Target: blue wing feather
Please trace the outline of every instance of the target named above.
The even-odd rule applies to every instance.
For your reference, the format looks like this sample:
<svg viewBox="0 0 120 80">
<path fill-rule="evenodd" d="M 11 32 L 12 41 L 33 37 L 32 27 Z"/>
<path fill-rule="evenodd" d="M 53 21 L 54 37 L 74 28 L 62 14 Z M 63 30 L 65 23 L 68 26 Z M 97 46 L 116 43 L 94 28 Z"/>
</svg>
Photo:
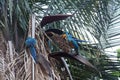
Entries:
<svg viewBox="0 0 120 80">
<path fill-rule="evenodd" d="M 33 58 L 36 63 L 36 51 L 34 47 L 30 47 L 30 51 Z"/>
<path fill-rule="evenodd" d="M 76 39 L 78 38 L 73 37 L 75 41 L 80 42 L 89 42 L 85 40 Z"/>
</svg>

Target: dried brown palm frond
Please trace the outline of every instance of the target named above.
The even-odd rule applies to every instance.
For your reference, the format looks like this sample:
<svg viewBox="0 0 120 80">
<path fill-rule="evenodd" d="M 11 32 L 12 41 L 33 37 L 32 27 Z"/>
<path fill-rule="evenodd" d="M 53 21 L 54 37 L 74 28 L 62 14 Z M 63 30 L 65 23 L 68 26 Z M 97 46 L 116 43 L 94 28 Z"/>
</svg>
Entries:
<svg viewBox="0 0 120 80">
<path fill-rule="evenodd" d="M 72 49 L 69 44 L 68 41 L 61 37 L 63 36 L 56 34 L 52 32 L 48 32 L 47 35 L 50 36 L 50 37 L 57 46 L 60 46 L 58 47 L 64 51 L 64 52 L 68 52 L 68 54 L 71 50 Z"/>
<path fill-rule="evenodd" d="M 59 71 L 57 71 L 56 67 L 55 69 L 56 65 L 56 60 L 52 59 L 49 61 L 48 57 L 49 51 L 46 51 L 47 48 L 45 47 L 45 43 L 43 34 L 39 34 L 42 33 L 42 30 L 38 30 L 37 32 L 37 29 L 35 33 L 35 37 L 37 41 L 37 42 L 36 46 L 35 46 L 38 57 L 38 62 L 39 60 L 40 64 L 34 63 L 33 64 L 33 60 L 32 60 L 30 51 L 24 46 L 23 46 L 23 50 L 22 48 L 19 53 L 17 52 L 16 51 L 12 41 L 11 42 L 7 42 L 7 40 L 5 43 L 5 39 L 2 32 L 0 30 L 0 57 L 1 55 L 0 60 L 0 76 L 1 80 L 7 80 L 5 79 L 12 80 L 32 80 L 33 76 L 33 67 L 32 65 L 34 64 L 34 79 L 37 80 L 50 80 L 55 79 L 60 80 Z M 47 70 L 49 64 L 50 66 L 48 70 L 49 71 L 50 69 L 51 77 L 47 72 L 47 74 L 45 73 Z M 50 64 L 53 62 L 55 62 L 54 64 Z M 22 44 L 26 43 L 24 42 L 22 42 Z M 29 33 L 31 31 L 30 29 Z M 44 61 L 41 60 L 43 59 Z M 25 41 L 24 39 L 23 41 Z M 47 64 L 44 64 L 45 63 Z"/>
<path fill-rule="evenodd" d="M 4 80 L 5 80 L 5 76 L 4 78 L 5 74 L 4 76 L 5 72 L 5 70 L 6 64 L 4 56 L 5 57 L 8 59 L 8 57 L 6 55 L 6 48 L 7 50 L 6 46 L 7 46 L 5 43 L 5 39 L 4 39 L 2 31 L 0 29 L 0 78 Z M 7 61 L 7 60 L 6 59 L 6 61 Z"/>
</svg>

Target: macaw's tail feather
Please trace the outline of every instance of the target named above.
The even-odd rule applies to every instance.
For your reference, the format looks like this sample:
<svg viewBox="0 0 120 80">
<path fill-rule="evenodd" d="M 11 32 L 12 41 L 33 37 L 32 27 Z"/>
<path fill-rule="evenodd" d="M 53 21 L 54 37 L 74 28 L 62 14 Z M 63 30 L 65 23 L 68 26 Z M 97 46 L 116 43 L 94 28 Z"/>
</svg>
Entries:
<svg viewBox="0 0 120 80">
<path fill-rule="evenodd" d="M 89 42 L 89 41 L 77 39 L 78 38 L 72 37 L 76 40 L 74 41 L 81 42 Z"/>
<path fill-rule="evenodd" d="M 67 57 L 75 60 L 87 66 L 87 68 L 88 66 L 90 70 L 91 68 L 97 71 L 98 74 L 98 71 L 96 67 L 92 65 L 89 61 L 80 55 L 73 55 L 63 52 L 55 52 L 50 54 L 49 55 L 49 56 L 54 58 L 61 57 Z"/>
</svg>

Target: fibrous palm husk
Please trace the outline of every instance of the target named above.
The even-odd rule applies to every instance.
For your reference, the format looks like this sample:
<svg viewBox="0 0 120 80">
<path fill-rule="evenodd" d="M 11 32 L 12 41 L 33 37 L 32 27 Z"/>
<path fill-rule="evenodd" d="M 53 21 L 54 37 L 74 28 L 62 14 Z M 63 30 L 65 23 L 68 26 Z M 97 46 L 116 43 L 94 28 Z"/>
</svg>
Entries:
<svg viewBox="0 0 120 80">
<path fill-rule="evenodd" d="M 48 36 L 52 36 L 50 38 L 52 39 L 54 43 L 58 45 L 60 49 L 62 49 L 64 52 L 69 53 L 70 52 L 72 48 L 70 46 L 68 41 L 62 38 L 63 37 L 59 35 L 52 32 L 48 32 L 48 34 L 47 32 Z"/>
<path fill-rule="evenodd" d="M 15 49 L 12 39 L 11 42 L 11 47 L 9 46 L 9 42 L 6 41 L 1 30 L 0 31 L 0 80 L 7 80 L 5 79 L 12 80 L 32 80 L 32 62 L 33 62 L 31 57 L 31 53 L 30 53 L 29 49 L 24 46 L 22 48 L 20 52 L 16 52 Z M 38 55 L 42 55 L 44 58 L 45 62 L 48 62 L 45 64 L 49 64 L 50 66 L 50 68 L 52 76 L 50 76 L 50 75 L 43 72 L 43 71 L 47 71 L 45 67 L 44 65 L 43 67 L 43 64 L 34 63 L 34 69 L 35 67 L 34 72 L 35 78 L 33 79 L 38 80 L 52 80 L 57 79 L 55 80 L 60 80 L 60 79 L 59 73 L 56 68 L 56 64 L 50 64 L 53 62 L 57 63 L 55 59 L 51 59 L 50 62 L 48 58 L 49 50 L 46 49 L 48 49 L 45 45 L 44 37 L 42 33 L 42 29 L 41 31 L 40 29 L 35 31 L 35 37 L 37 41 L 37 45 L 36 43 L 35 47 L 37 54 Z M 24 44 L 25 42 L 25 40 L 24 39 L 19 43 Z M 10 49 L 12 49 L 12 50 L 11 54 L 10 53 Z M 12 57 L 11 55 L 12 54 Z M 46 70 L 43 70 L 44 69 Z"/>
<path fill-rule="evenodd" d="M 8 62 L 8 60 L 3 59 L 6 57 L 8 59 L 6 55 L 6 50 L 7 48 L 5 43 L 5 39 L 4 39 L 2 31 L 0 29 L 0 79 L 5 80 L 5 75 L 4 75 L 5 73 L 5 69 L 6 65 L 5 61 Z"/>
</svg>

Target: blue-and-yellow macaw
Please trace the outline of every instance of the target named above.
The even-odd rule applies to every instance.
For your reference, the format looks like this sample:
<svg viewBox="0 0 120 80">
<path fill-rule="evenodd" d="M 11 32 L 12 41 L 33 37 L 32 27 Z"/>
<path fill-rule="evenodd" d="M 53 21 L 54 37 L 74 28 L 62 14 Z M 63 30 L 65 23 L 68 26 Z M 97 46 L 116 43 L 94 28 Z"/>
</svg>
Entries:
<svg viewBox="0 0 120 80">
<path fill-rule="evenodd" d="M 73 37 L 72 35 L 67 32 L 61 36 L 64 38 L 67 38 L 68 42 L 70 42 L 70 44 L 72 44 L 76 52 L 77 55 L 78 53 L 78 49 L 79 47 L 77 42 Z"/>
<path fill-rule="evenodd" d="M 67 38 L 68 42 L 69 42 L 71 47 L 75 47 L 74 48 L 76 52 L 76 54 L 80 54 L 78 52 L 79 45 L 78 47 L 78 42 L 88 42 L 84 40 L 80 40 L 74 37 L 70 34 L 68 32 L 64 32 L 66 33 L 62 35 L 62 38 L 65 38 L 63 39 Z"/>
<path fill-rule="evenodd" d="M 35 62 L 36 62 L 37 59 L 36 58 L 37 54 L 36 53 L 35 46 L 36 42 L 35 38 L 28 37 L 26 41 L 25 42 L 26 46 L 29 47 L 31 54 L 31 55 Z"/>
</svg>

